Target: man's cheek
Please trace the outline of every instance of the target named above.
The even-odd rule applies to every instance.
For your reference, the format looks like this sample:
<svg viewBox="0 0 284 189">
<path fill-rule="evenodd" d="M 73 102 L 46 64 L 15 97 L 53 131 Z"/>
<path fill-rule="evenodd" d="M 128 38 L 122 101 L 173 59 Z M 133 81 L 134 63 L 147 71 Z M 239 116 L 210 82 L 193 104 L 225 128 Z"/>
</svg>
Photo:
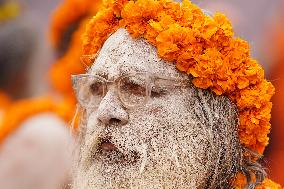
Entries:
<svg viewBox="0 0 284 189">
<path fill-rule="evenodd" d="M 145 107 L 145 111 L 150 115 L 156 115 L 154 116 L 165 114 L 165 112 L 167 109 L 169 104 L 168 101 L 169 103 L 169 98 L 167 97 L 161 97 L 159 98 L 152 98 Z"/>
<path fill-rule="evenodd" d="M 87 131 L 93 131 L 96 127 L 97 125 L 98 127 L 99 122 L 97 117 L 97 113 L 94 111 L 92 112 L 88 111 L 87 114 L 87 123 L 86 128 L 87 126 Z"/>
<path fill-rule="evenodd" d="M 149 109 L 149 113 L 155 115 L 159 115 L 162 111 L 162 107 L 160 106 L 154 106 Z"/>
</svg>

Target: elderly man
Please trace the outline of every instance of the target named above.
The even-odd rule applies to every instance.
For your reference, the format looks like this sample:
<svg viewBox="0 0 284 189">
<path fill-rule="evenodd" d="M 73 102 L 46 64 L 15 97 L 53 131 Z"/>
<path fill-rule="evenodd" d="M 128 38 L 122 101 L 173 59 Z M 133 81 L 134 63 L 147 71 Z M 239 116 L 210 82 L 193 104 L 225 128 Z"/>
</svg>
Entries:
<svg viewBox="0 0 284 189">
<path fill-rule="evenodd" d="M 227 98 L 214 96 L 208 92 L 194 88 L 190 83 L 188 76 L 178 72 L 174 65 L 165 62 L 157 57 L 156 53 L 152 54 L 152 47 L 143 40 L 133 40 L 125 29 L 120 29 L 106 41 L 94 65 L 90 70 L 90 74 L 77 78 L 78 94 L 82 104 L 86 109 L 86 116 L 88 120 L 86 124 L 85 146 L 82 150 L 82 163 L 79 170 L 85 179 L 78 179 L 83 181 L 78 188 L 88 188 L 88 184 L 93 184 L 95 188 L 128 188 L 141 186 L 143 188 L 196 188 L 200 185 L 212 184 L 235 173 L 239 165 L 241 150 L 237 137 L 236 127 L 237 121 L 237 111 Z M 109 81 L 114 81 L 111 85 Z"/>
<path fill-rule="evenodd" d="M 265 140 L 254 139 L 255 143 L 246 142 L 244 134 L 237 130 L 243 126 L 243 118 L 238 116 L 243 114 L 241 101 L 237 101 L 237 107 L 234 102 L 239 96 L 238 90 L 254 86 L 258 82 L 264 82 L 267 86 L 267 94 L 268 102 L 262 99 L 263 105 L 268 103 L 273 92 L 273 86 L 264 80 L 254 81 L 254 77 L 246 84 L 238 82 L 238 89 L 231 89 L 229 83 L 227 87 L 214 85 L 220 78 L 214 76 L 215 72 L 221 74 L 226 67 L 225 73 L 229 72 L 225 59 L 221 51 L 227 44 L 218 42 L 225 38 L 231 44 L 230 25 L 221 24 L 221 19 L 216 18 L 212 19 L 204 15 L 199 8 L 186 1 L 183 5 L 167 1 L 137 0 L 139 1 L 109 1 L 105 6 L 89 24 L 85 40 L 84 53 L 94 61 L 87 74 L 73 76 L 74 87 L 82 111 L 80 129 L 80 148 L 73 189 L 106 189 L 141 188 L 145 189 L 174 188 L 178 189 L 199 188 L 228 188 L 233 187 L 242 188 L 246 187 L 253 188 L 262 182 L 265 176 L 265 171 L 254 159 L 258 158 L 252 150 L 262 153 L 265 145 Z M 199 77 L 198 69 L 192 69 L 193 65 L 198 64 L 203 68 L 202 81 L 195 79 Z M 218 69 L 210 70 L 210 59 L 221 64 Z M 205 75 L 211 72 L 212 85 L 206 84 Z M 222 62 L 211 52 L 217 49 L 220 51 Z M 276 188 L 280 187 L 268 180 L 265 186 Z M 205 67 L 201 66 L 202 55 L 208 57 Z M 185 54 L 190 52 L 185 63 L 179 62 Z M 204 20 L 200 23 L 199 34 L 196 28 L 199 20 Z M 236 54 L 235 59 L 231 59 L 231 65 L 237 62 Z M 185 28 L 192 36 L 184 35 Z M 252 68 L 257 65 L 243 62 Z M 210 41 L 217 40 L 215 47 Z M 176 60 L 178 70 L 173 64 Z M 170 28 L 171 35 L 166 35 Z M 242 183 L 241 174 L 245 176 Z M 213 93 L 228 95 L 219 96 Z M 179 71 L 184 71 L 192 76 L 186 74 Z M 228 53 L 227 57 L 234 57 Z M 238 69 L 238 65 L 232 69 Z M 131 36 L 140 37 L 135 39 Z M 212 90 L 203 90 L 207 88 Z M 241 123 L 239 127 L 239 118 Z"/>
</svg>

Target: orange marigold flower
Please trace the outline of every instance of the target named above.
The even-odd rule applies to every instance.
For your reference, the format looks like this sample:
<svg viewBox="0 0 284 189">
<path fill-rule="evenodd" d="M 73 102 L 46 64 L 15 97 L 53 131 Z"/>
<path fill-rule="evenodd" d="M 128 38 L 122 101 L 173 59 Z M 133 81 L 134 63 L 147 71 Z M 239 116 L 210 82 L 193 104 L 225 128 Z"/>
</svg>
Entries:
<svg viewBox="0 0 284 189">
<path fill-rule="evenodd" d="M 221 29 L 225 36 L 230 37 L 232 37 L 234 35 L 231 23 L 227 18 L 226 16 L 220 13 L 216 13 L 214 16 L 214 20 L 220 29 Z"/>
<path fill-rule="evenodd" d="M 241 112 L 243 109 L 254 108 L 259 108 L 264 105 L 268 103 L 271 99 L 274 93 L 274 89 L 273 85 L 269 82 L 265 80 L 261 81 L 263 82 L 251 86 L 239 91 L 237 94 L 237 98 L 236 102 L 239 109 Z"/>
</svg>

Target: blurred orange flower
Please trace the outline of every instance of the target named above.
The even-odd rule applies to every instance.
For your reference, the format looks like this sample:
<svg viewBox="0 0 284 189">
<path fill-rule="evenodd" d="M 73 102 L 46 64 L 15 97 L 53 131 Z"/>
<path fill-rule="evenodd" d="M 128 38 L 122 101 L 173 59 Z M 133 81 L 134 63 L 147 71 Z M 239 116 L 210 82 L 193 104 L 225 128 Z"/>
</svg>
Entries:
<svg viewBox="0 0 284 189">
<path fill-rule="evenodd" d="M 78 28 L 71 34 L 71 38 L 70 43 L 67 50 L 62 57 L 58 58 L 54 64 L 52 65 L 49 73 L 50 79 L 52 86 L 66 98 L 71 98 L 75 99 L 72 88 L 71 77 L 72 74 L 76 74 L 83 73 L 87 69 L 83 62 L 82 64 L 80 58 L 81 56 L 82 36 L 85 30 L 86 25 L 89 20 L 91 16 L 95 15 L 98 9 L 102 5 L 100 0 L 92 1 L 94 0 L 65 0 L 54 12 L 52 16 L 51 24 L 50 29 L 50 33 L 51 39 L 55 47 L 59 47 L 58 46 L 61 40 L 63 34 L 68 27 L 74 23 L 79 22 Z"/>
<path fill-rule="evenodd" d="M 69 26 L 76 22 L 85 17 L 90 16 L 90 13 L 94 13 L 98 10 L 101 1 L 87 0 L 81 1 L 83 0 L 64 0 L 64 2 L 56 9 L 52 15 L 50 30 L 50 36 L 52 44 L 56 47 L 58 46 L 61 39 L 62 35 Z"/>
<path fill-rule="evenodd" d="M 4 92 L 0 91 L 0 110 L 7 107 L 11 102 L 11 100 Z"/>
<path fill-rule="evenodd" d="M 22 122 L 31 117 L 37 114 L 45 112 L 52 112 L 59 116 L 64 120 L 67 122 L 71 119 L 74 114 L 73 110 L 75 109 L 70 110 L 70 106 L 71 102 L 66 101 L 58 104 L 59 103 L 54 102 L 50 97 L 41 97 L 43 98 L 34 99 L 30 99 L 20 100 L 15 102 L 6 108 L 3 116 L 3 120 L 0 123 L 0 144 L 13 132 L 20 126 Z M 69 109 L 69 111 L 66 111 L 66 105 Z"/>
</svg>

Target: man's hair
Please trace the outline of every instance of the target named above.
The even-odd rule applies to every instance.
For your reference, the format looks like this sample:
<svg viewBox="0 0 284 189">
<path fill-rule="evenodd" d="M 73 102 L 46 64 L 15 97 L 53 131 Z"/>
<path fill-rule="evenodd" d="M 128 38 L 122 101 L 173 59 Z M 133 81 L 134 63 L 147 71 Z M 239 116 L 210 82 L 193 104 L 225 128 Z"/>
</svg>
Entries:
<svg viewBox="0 0 284 189">
<path fill-rule="evenodd" d="M 230 101 L 226 96 L 218 96 L 207 90 L 196 89 L 196 94 L 199 104 L 197 108 L 193 108 L 196 114 L 202 121 L 204 128 L 214 137 L 210 138 L 212 144 L 216 145 L 221 151 L 217 152 L 218 156 L 212 158 L 219 159 L 217 164 L 215 164 L 215 171 L 208 178 L 205 185 L 209 188 L 233 188 L 232 183 L 233 183 L 232 178 L 234 178 L 237 173 L 243 173 L 247 181 L 247 185 L 245 188 L 251 189 L 255 188 L 258 184 L 262 183 L 266 175 L 264 168 L 257 162 L 252 160 L 251 158 L 260 158 L 260 155 L 245 148 L 241 145 L 238 135 L 238 131 L 239 119 L 236 105 Z M 233 134 L 229 132 L 234 131 Z M 231 138 L 228 134 L 232 135 Z"/>
</svg>

